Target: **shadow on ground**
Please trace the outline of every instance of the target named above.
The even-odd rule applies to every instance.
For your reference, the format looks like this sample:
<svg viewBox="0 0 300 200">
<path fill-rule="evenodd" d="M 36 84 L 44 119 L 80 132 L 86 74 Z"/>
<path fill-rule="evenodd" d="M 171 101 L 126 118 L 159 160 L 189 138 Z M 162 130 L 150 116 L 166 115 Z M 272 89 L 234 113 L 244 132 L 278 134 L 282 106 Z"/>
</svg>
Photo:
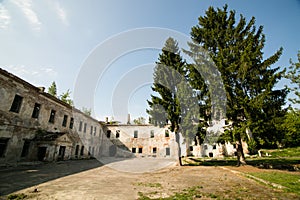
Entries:
<svg viewBox="0 0 300 200">
<path fill-rule="evenodd" d="M 246 160 L 247 164 L 256 167 L 264 169 L 277 169 L 281 170 L 298 171 L 300 170 L 300 160 L 299 156 L 294 158 L 254 158 L 248 159 Z M 186 159 L 186 165 L 191 166 L 236 166 L 238 161 L 231 159 L 217 160 L 213 159 L 193 158 L 191 157 Z"/>
<path fill-rule="evenodd" d="M 37 165 L 29 166 L 21 166 L 5 168 L 0 168 L 0 196 L 9 194 L 16 191 L 37 185 L 51 180 L 70 175 L 102 166 L 104 165 L 94 158 L 90 160 L 72 160 L 53 163 L 45 163 Z"/>
</svg>

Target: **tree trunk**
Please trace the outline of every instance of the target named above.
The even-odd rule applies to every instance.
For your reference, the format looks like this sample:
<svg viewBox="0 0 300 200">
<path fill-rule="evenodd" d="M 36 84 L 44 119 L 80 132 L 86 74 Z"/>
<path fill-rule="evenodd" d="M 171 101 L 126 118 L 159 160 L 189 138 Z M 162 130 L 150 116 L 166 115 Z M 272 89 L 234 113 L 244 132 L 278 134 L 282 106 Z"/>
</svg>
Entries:
<svg viewBox="0 0 300 200">
<path fill-rule="evenodd" d="M 180 138 L 179 133 L 175 132 L 175 137 L 178 147 L 178 165 L 181 166 L 182 166 L 181 151 L 180 142 Z"/>
<path fill-rule="evenodd" d="M 246 165 L 245 157 L 244 154 L 242 144 L 242 140 L 240 139 L 236 142 L 237 148 L 237 166 Z"/>
</svg>

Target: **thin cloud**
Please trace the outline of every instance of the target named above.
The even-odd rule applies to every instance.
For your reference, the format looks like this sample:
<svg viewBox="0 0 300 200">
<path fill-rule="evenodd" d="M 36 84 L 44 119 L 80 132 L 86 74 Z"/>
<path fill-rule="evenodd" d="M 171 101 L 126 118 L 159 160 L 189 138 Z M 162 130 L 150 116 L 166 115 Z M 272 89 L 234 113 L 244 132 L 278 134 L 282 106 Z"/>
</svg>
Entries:
<svg viewBox="0 0 300 200">
<path fill-rule="evenodd" d="M 27 19 L 32 26 L 35 30 L 40 30 L 41 26 L 42 23 L 40 22 L 38 17 L 36 13 L 33 11 L 32 6 L 32 0 L 13 0 L 15 1 L 11 1 L 20 8 Z"/>
<path fill-rule="evenodd" d="M 7 29 L 9 27 L 11 20 L 11 18 L 8 11 L 4 6 L 4 5 L 0 3 L 0 29 Z"/>
<path fill-rule="evenodd" d="M 25 65 L 12 65 L 8 66 L 9 71 L 16 75 L 21 77 L 21 78 L 25 77 L 46 78 L 44 77 L 53 78 L 55 77 L 59 74 L 52 68 L 48 67 L 44 67 L 40 68 L 36 67 L 35 68 L 33 67 L 29 68 L 24 66 Z"/>
<path fill-rule="evenodd" d="M 60 2 L 56 2 L 55 7 L 57 14 L 60 19 L 64 25 L 69 25 L 68 18 L 67 20 L 67 15 L 65 9 L 58 3 Z"/>
</svg>

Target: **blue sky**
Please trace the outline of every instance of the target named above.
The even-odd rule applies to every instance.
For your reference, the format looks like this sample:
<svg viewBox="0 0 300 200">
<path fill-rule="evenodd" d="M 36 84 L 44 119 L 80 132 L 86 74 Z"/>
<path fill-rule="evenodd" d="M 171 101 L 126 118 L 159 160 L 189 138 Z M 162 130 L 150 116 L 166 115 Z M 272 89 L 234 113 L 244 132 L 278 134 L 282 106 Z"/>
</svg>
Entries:
<svg viewBox="0 0 300 200">
<path fill-rule="evenodd" d="M 297 53 L 300 48 L 300 0 L 281 1 L 277 0 L 228 1 L 188 0 L 184 1 L 174 0 L 133 0 L 119 1 L 113 0 L 109 1 L 97 0 L 74 1 L 70 0 L 47 0 L 43 1 L 33 0 L 0 0 L 0 67 L 18 76 L 35 85 L 48 87 L 54 80 L 57 84 L 59 94 L 69 89 L 74 93 L 83 66 L 94 51 L 107 41 L 111 40 L 127 31 L 152 27 L 162 28 L 188 35 L 192 26 L 196 25 L 199 16 L 204 14 L 209 6 L 222 7 L 226 2 L 230 9 L 236 10 L 237 17 L 242 14 L 249 20 L 252 16 L 256 16 L 256 25 L 263 25 L 266 37 L 265 56 L 269 56 L 282 46 L 284 50 L 283 54 L 276 66 L 287 67 L 290 59 L 296 60 Z M 139 116 L 146 116 L 145 110 L 147 106 L 146 99 L 149 99 L 151 91 L 150 86 L 151 72 L 159 52 L 159 48 L 134 49 L 124 54 L 116 55 L 103 73 L 97 79 L 93 96 L 80 96 L 84 99 L 93 99 L 93 104 L 86 104 L 74 101 L 78 109 L 84 106 L 93 109 L 93 115 L 97 118 L 103 120 L 105 116 L 114 116 L 115 120 L 125 121 L 128 111 L 134 119 Z M 123 90 L 121 86 L 138 77 L 140 79 L 136 86 Z M 120 49 L 123 43 L 109 46 L 111 51 Z M 98 54 L 98 60 L 105 59 Z M 118 105 L 122 111 L 118 112 Z M 149 32 L 149 38 L 153 37 Z M 91 80 L 86 79 L 87 84 Z M 165 42 L 161 40 L 161 45 Z"/>
</svg>

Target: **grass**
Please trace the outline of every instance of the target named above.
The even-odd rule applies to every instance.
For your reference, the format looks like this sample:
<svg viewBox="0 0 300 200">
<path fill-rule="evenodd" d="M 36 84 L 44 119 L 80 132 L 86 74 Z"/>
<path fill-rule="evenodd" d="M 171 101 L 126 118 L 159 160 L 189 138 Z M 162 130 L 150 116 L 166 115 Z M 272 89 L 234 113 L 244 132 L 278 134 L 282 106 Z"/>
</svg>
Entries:
<svg viewBox="0 0 300 200">
<path fill-rule="evenodd" d="M 291 174 L 283 172 L 254 172 L 250 173 L 246 173 L 251 175 L 264 180 L 270 182 L 283 186 L 285 191 L 294 193 L 300 195 L 300 174 Z"/>
<path fill-rule="evenodd" d="M 27 198 L 27 195 L 23 193 L 19 193 L 17 194 L 12 194 L 8 195 L 7 199 L 10 200 L 21 200 Z"/>
<path fill-rule="evenodd" d="M 285 157 L 300 157 L 300 147 L 296 147 L 292 148 L 278 149 L 262 149 L 263 152 L 266 152 L 270 154 L 272 158 L 273 156 L 274 158 Z"/>
<path fill-rule="evenodd" d="M 218 195 L 214 194 L 211 193 L 206 195 L 203 194 L 198 190 L 202 188 L 202 186 L 195 186 L 184 190 L 171 196 L 163 198 L 151 198 L 145 195 L 141 192 L 138 193 L 139 197 L 138 199 L 141 200 L 175 200 L 173 199 L 180 200 L 192 200 L 196 198 L 208 198 L 206 197 L 215 198 L 220 198 Z"/>
<path fill-rule="evenodd" d="M 299 152 L 294 152 L 299 150 L 300 152 L 300 147 L 296 148 L 292 148 L 281 150 L 268 150 L 274 152 L 269 154 L 273 156 L 268 157 L 256 157 L 246 158 L 246 160 L 247 164 L 256 167 L 264 168 L 269 169 L 276 169 L 293 171 L 297 170 L 297 167 L 299 170 L 300 162 L 300 157 L 298 157 L 294 156 L 299 154 Z M 236 166 L 237 162 L 236 158 L 230 157 L 232 158 L 216 159 L 190 158 L 185 160 L 186 165 L 193 166 Z M 276 155 L 276 157 L 272 155 Z M 286 155 L 286 157 L 283 156 Z"/>
<path fill-rule="evenodd" d="M 160 187 L 161 189 L 162 185 L 159 183 L 147 183 L 139 182 L 134 184 L 138 186 L 150 187 L 159 188 Z"/>
</svg>

